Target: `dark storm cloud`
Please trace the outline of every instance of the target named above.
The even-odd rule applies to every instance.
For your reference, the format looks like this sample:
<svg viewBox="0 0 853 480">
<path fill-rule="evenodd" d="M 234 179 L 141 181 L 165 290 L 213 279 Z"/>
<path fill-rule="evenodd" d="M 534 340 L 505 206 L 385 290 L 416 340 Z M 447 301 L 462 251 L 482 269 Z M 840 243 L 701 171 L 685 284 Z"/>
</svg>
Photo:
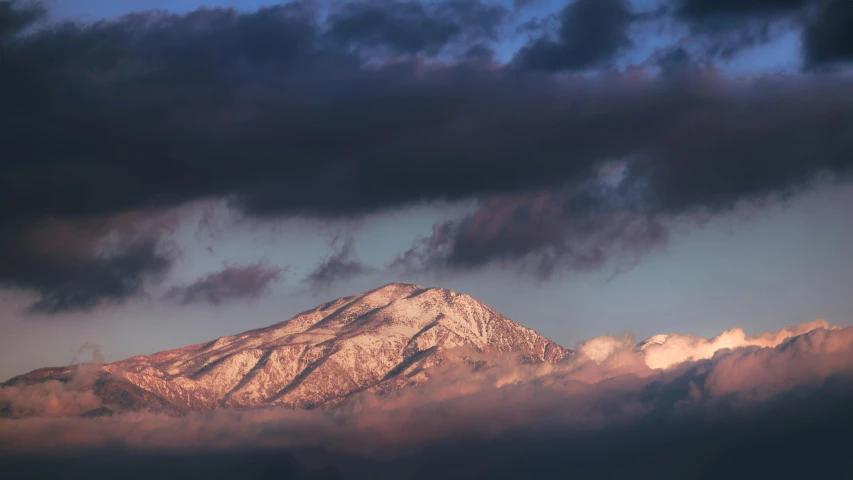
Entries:
<svg viewBox="0 0 853 480">
<path fill-rule="evenodd" d="M 0 2 L 0 41 L 7 40 L 34 23 L 47 17 L 47 11 L 41 4 L 24 2 L 17 0 L 5 0 Z"/>
<path fill-rule="evenodd" d="M 260 263 L 245 265 L 226 265 L 222 270 L 208 274 L 187 285 L 173 287 L 166 293 L 166 298 L 184 305 L 200 303 L 207 303 L 211 305 L 219 305 L 232 302 L 256 299 L 269 292 L 271 285 L 279 279 L 286 269 Z"/>
<path fill-rule="evenodd" d="M 29 308 L 31 313 L 50 314 L 91 309 L 105 302 L 120 303 L 129 298 L 143 293 L 146 283 L 160 281 L 169 270 L 178 251 L 163 236 L 170 227 L 168 220 L 144 214 L 125 214 L 108 218 L 77 221 L 48 220 L 4 231 L 0 239 L 0 287 L 23 289 L 35 293 L 39 297 Z"/>
<path fill-rule="evenodd" d="M 224 197 L 245 214 L 262 218 L 296 215 L 353 216 L 435 200 L 495 199 L 575 188 L 592 177 L 602 162 L 627 158 L 630 169 L 619 191 L 634 191 L 630 212 L 640 217 L 698 209 L 721 210 L 743 200 L 796 192 L 820 171 L 850 172 L 853 116 L 853 82 L 843 77 L 789 77 L 736 81 L 699 73 L 658 78 L 611 75 L 593 79 L 559 76 L 497 64 L 480 54 L 442 63 L 408 57 L 383 63 L 341 44 L 332 32 L 336 21 L 381 8 L 379 3 L 367 3 L 324 24 L 310 4 L 288 4 L 248 13 L 211 9 L 180 15 L 146 13 L 85 25 L 69 23 L 51 26 L 6 39 L 0 126 L 5 134 L 0 172 L 0 225 L 4 234 L 3 266 L 24 251 L 17 233 L 46 218 L 103 217 L 138 208 L 176 206 L 195 199 Z M 596 64 L 626 45 L 625 28 L 632 16 L 623 2 L 582 1 L 569 5 L 561 15 L 564 27 L 553 42 L 534 40 L 516 59 L 524 59 L 543 44 L 557 49 L 555 68 Z M 600 208 L 598 196 L 572 205 L 568 219 L 528 240 L 461 241 L 458 246 L 483 244 L 497 259 L 520 258 L 525 250 L 565 249 L 542 240 L 549 238 L 572 244 L 572 232 L 589 232 L 592 225 L 621 235 L 622 213 L 591 217 Z M 387 8 L 386 18 L 396 20 L 407 8 L 422 8 L 428 19 L 450 19 L 478 37 L 490 37 L 491 16 L 479 17 L 480 3 Z M 362 38 L 354 29 L 348 41 L 400 50 L 396 35 Z M 4 285 L 37 287 L 37 282 L 16 268 L 2 267 Z M 457 253 L 453 265 L 483 265 L 483 253 L 469 262 Z M 533 218 L 512 225 L 542 222 Z M 463 221 L 452 229 L 463 233 Z"/>
<path fill-rule="evenodd" d="M 821 66 L 853 62 L 853 2 L 841 0 L 829 0 L 824 2 L 814 15 L 814 17 L 807 20 L 803 36 L 804 51 L 807 68 L 817 68 Z"/>
<path fill-rule="evenodd" d="M 714 85 L 705 91 L 703 110 L 682 117 L 680 123 L 671 127 L 649 155 L 641 156 L 630 167 L 623 186 L 635 186 L 647 196 L 650 207 L 664 212 L 675 213 L 700 207 L 712 211 L 729 210 L 739 201 L 760 198 L 790 196 L 808 187 L 817 173 L 833 172 L 846 181 L 853 167 L 853 158 L 848 154 L 853 146 L 853 85 L 844 78 L 791 78 L 778 82 L 770 79 L 753 83 L 748 86 L 736 84 L 727 92 Z"/>
<path fill-rule="evenodd" d="M 634 16 L 627 0 L 575 0 L 559 13 L 560 25 L 554 38 L 549 35 L 542 36 L 520 50 L 514 61 L 524 68 L 547 71 L 578 70 L 607 65 L 624 49 L 632 44 L 628 31 Z"/>
<path fill-rule="evenodd" d="M 634 265 L 639 256 L 665 245 L 669 236 L 668 228 L 653 215 L 646 215 L 627 210 L 609 209 L 587 210 L 586 205 L 576 209 L 577 195 L 549 194 L 508 198 L 504 197 L 485 202 L 475 212 L 460 219 L 444 222 L 434 226 L 432 235 L 415 241 L 412 247 L 393 261 L 390 268 L 413 272 L 446 271 L 476 269 L 495 263 L 505 266 L 518 266 L 522 272 L 544 281 L 564 273 L 596 270 L 617 259 L 624 261 L 618 268 Z M 580 199 L 584 204 L 592 199 Z"/>
<path fill-rule="evenodd" d="M 469 44 L 484 40 L 497 40 L 499 27 L 510 18 L 510 12 L 502 6 L 485 4 L 475 0 L 427 3 L 411 2 L 391 2 L 379 0 L 348 3 L 338 12 L 331 16 L 328 34 L 336 41 L 348 45 L 358 45 L 390 50 L 395 53 L 415 54 L 420 53 L 435 55 L 451 43 Z"/>
<path fill-rule="evenodd" d="M 233 195 L 234 203 L 252 214 L 312 213 L 330 215 L 357 213 L 430 199 L 470 197 L 480 190 L 512 190 L 520 168 L 476 180 L 497 161 L 511 166 L 521 153 L 535 154 L 541 139 L 530 138 L 541 124 L 525 127 L 522 121 L 533 120 L 556 92 L 549 79 L 515 77 L 479 60 L 442 68 L 411 61 L 370 68 L 361 66 L 357 58 L 323 43 L 312 16 L 294 5 L 245 14 L 206 9 L 186 15 L 140 14 L 87 26 L 67 25 L 46 30 L 12 44 L 7 53 L 4 123 L 8 136 L 0 194 L 3 217 L 103 213 L 141 205 L 177 203 L 203 196 Z M 498 142 L 492 139 L 495 129 L 510 129 L 514 134 Z M 551 154 L 533 161 L 544 168 Z M 543 113 L 546 121 L 553 121 L 553 114 Z"/>
<path fill-rule="evenodd" d="M 707 67 L 701 59 L 697 59 L 687 50 L 683 47 L 674 47 L 655 52 L 652 59 L 657 65 L 661 69 L 661 73 L 665 76 L 695 74 L 700 72 Z"/>
<path fill-rule="evenodd" d="M 849 179 L 853 159 L 846 153 L 853 150 L 853 106 L 846 82 L 811 80 L 800 82 L 767 82 L 720 89 L 713 79 L 703 88 L 676 80 L 657 106 L 665 123 L 667 103 L 690 91 L 705 97 L 695 97 L 697 111 L 684 116 L 678 125 L 657 125 L 666 136 L 658 139 L 646 154 L 625 160 L 617 183 L 608 185 L 605 180 L 576 183 L 572 189 L 521 197 L 502 197 L 486 202 L 472 215 L 435 225 L 432 236 L 415 241 L 414 246 L 391 265 L 419 271 L 476 268 L 494 264 L 516 263 L 525 271 L 545 280 L 557 273 L 588 270 L 622 257 L 629 265 L 641 255 L 666 243 L 669 223 L 693 219 L 691 215 L 729 211 L 743 201 L 754 202 L 788 197 L 809 187 L 820 171 L 835 172 L 839 178 Z M 804 94 L 823 84 L 824 99 Z M 781 90 L 790 93 L 789 99 L 779 104 Z M 798 97 L 799 108 L 785 103 Z"/>
<path fill-rule="evenodd" d="M 315 292 L 323 290 L 340 281 L 345 281 L 355 277 L 365 275 L 376 270 L 353 258 L 353 241 L 352 237 L 344 238 L 336 237 L 332 242 L 332 253 L 327 257 L 319 262 L 315 269 L 301 281 Z"/>
<path fill-rule="evenodd" d="M 716 17 L 748 17 L 765 16 L 780 13 L 788 13 L 800 10 L 814 0 L 674 0 L 675 10 L 679 16 L 692 20 L 701 20 Z"/>
<path fill-rule="evenodd" d="M 729 59 L 744 49 L 768 43 L 779 35 L 796 27 L 796 20 L 804 11 L 808 5 L 818 3 L 823 0 L 672 0 L 669 9 L 677 19 L 689 25 L 693 40 L 704 40 L 706 53 L 711 58 Z"/>
<path fill-rule="evenodd" d="M 849 80 L 769 79 L 770 89 L 719 79 L 673 82 L 656 79 L 561 79 L 542 74 L 519 72 L 476 59 L 448 65 L 406 61 L 367 67 L 354 57 L 324 43 L 310 11 L 291 5 L 245 14 L 207 9 L 185 15 L 141 14 L 83 27 L 67 24 L 12 42 L 7 55 L 4 124 L 8 137 L 0 192 L 1 218 L 104 213 L 144 205 L 172 204 L 205 196 L 231 195 L 233 204 L 254 215 L 314 214 L 351 215 L 433 199 L 458 199 L 551 186 L 588 173 L 591 166 L 613 157 L 642 155 L 665 170 L 684 161 L 703 166 L 716 160 L 674 132 L 701 121 L 703 129 L 686 137 L 750 150 L 749 157 L 734 150 L 721 173 L 739 179 L 737 168 L 759 172 L 771 166 L 777 179 L 787 181 L 790 167 L 813 169 L 842 163 L 837 129 L 826 129 L 827 123 L 849 121 Z M 803 147 L 789 151 L 792 129 L 829 152 L 824 158 L 804 158 Z M 791 122 L 781 130 L 778 117 L 766 114 L 765 104 Z M 809 98 L 805 116 L 791 118 Z M 723 188 L 712 175 L 708 189 Z M 769 153 L 783 157 L 768 165 Z M 733 189 L 732 196 L 751 193 Z"/>
<path fill-rule="evenodd" d="M 163 275 L 171 265 L 171 259 L 157 250 L 158 246 L 154 241 L 148 240 L 129 244 L 116 253 L 108 255 L 97 255 L 87 258 L 70 260 L 66 263 L 60 262 L 53 263 L 49 260 L 42 262 L 31 260 L 22 265 L 16 265 L 18 271 L 13 272 L 16 287 L 31 288 L 40 294 L 40 298 L 29 308 L 32 312 L 49 314 L 77 310 L 90 310 L 105 301 L 122 301 L 139 293 L 146 279 Z"/>
<path fill-rule="evenodd" d="M 171 204 L 204 196 L 231 195 L 235 205 L 252 214 L 355 214 L 427 200 L 468 198 L 557 185 L 587 173 L 598 162 L 615 157 L 641 156 L 663 176 L 682 163 L 716 169 L 704 189 L 734 198 L 753 193 L 753 187 L 776 188 L 793 179 L 790 171 L 849 166 L 842 132 L 850 118 L 850 82 L 845 79 L 782 78 L 745 84 L 721 79 L 672 81 L 656 79 L 607 78 L 591 81 L 512 71 L 480 60 L 446 65 L 407 61 L 366 67 L 359 60 L 324 43 L 311 11 L 291 4 L 247 14 L 207 9 L 186 15 L 138 14 L 113 22 L 55 27 L 14 42 L 10 47 L 3 119 L 8 136 L 0 194 L 3 218 L 100 213 L 151 204 Z M 806 137 L 827 155 L 804 152 Z M 725 176 L 738 179 L 733 187 L 719 184 Z M 715 153 L 730 152 L 719 169 Z M 685 169 L 689 181 L 703 183 Z M 686 132 L 685 123 L 703 128 Z M 758 177 L 766 170 L 773 170 L 766 180 Z M 704 151 L 712 142 L 715 154 Z"/>
</svg>

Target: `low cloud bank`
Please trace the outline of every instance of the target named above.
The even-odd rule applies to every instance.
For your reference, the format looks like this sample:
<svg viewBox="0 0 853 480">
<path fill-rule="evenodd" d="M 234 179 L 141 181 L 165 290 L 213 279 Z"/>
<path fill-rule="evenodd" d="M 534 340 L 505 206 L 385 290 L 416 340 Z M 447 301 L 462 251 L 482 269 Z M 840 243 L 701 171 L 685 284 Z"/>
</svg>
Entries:
<svg viewBox="0 0 853 480">
<path fill-rule="evenodd" d="M 718 350 L 751 346 L 762 347 L 776 347 L 791 338 L 820 328 L 837 330 L 841 327 L 830 327 L 826 320 L 816 320 L 791 327 L 787 327 L 777 332 L 770 332 L 750 337 L 740 328 L 731 329 L 709 340 L 701 337 L 688 335 L 662 335 L 653 337 L 644 345 L 645 359 L 648 366 L 652 368 L 668 368 L 679 363 L 712 358 Z"/>
<path fill-rule="evenodd" d="M 13 379 L 0 389 L 0 419 L 7 417 L 37 416 L 42 417 L 64 417 L 82 414 L 103 407 L 102 400 L 95 392 L 94 386 L 98 380 L 100 369 L 104 363 L 104 358 L 99 345 L 86 342 L 82 345 L 68 367 L 48 368 L 39 370 L 48 380 L 39 383 L 29 382 L 17 382 Z M 92 360 L 88 363 L 78 363 L 79 356 L 84 355 L 90 351 Z"/>
<path fill-rule="evenodd" d="M 853 400 L 853 327 L 840 328 L 818 321 L 750 338 L 737 328 L 710 340 L 674 335 L 636 346 L 630 338 L 603 337 L 584 342 L 569 360 L 556 364 L 523 365 L 510 357 L 482 357 L 475 352 L 460 350 L 451 353 L 458 359 L 432 371 L 428 382 L 383 396 L 365 394 L 335 411 L 304 411 L 279 408 L 252 410 L 223 409 L 176 418 L 146 413 L 128 413 L 105 418 L 32 418 L 0 421 L 0 460 L 22 466 L 27 458 L 53 458 L 54 453 L 117 450 L 130 457 L 173 455 L 196 459 L 218 452 L 238 458 L 270 451 L 289 452 L 310 466 L 335 468 L 315 478 L 383 478 L 393 472 L 399 478 L 429 478 L 428 474 L 453 478 L 523 478 L 547 464 L 557 469 L 536 473 L 547 477 L 571 464 L 582 472 L 594 464 L 615 472 L 605 459 L 626 458 L 626 465 L 642 465 L 653 459 L 665 462 L 660 471 L 700 478 L 680 470 L 684 457 L 712 464 L 707 448 L 728 449 L 727 456 L 755 463 L 771 446 L 781 452 L 805 443 L 799 436 L 809 431 L 811 446 L 822 445 L 823 451 L 800 454 L 791 468 L 838 449 L 853 447 L 853 416 L 842 407 Z M 86 406 L 85 388 L 72 382 L 3 388 L 0 403 L 41 405 L 33 410 L 49 415 L 65 411 L 55 404 Z M 814 465 L 815 472 L 848 473 L 853 461 L 841 454 Z M 516 467 L 539 457 L 527 473 L 509 476 L 495 465 L 516 457 Z M 449 463 L 429 464 L 441 452 L 453 458 Z M 663 458 L 679 451 L 683 458 Z M 571 450 L 552 451 L 559 444 Z M 762 430 L 770 437 L 755 437 Z M 698 450 L 683 451 L 691 444 Z"/>
</svg>

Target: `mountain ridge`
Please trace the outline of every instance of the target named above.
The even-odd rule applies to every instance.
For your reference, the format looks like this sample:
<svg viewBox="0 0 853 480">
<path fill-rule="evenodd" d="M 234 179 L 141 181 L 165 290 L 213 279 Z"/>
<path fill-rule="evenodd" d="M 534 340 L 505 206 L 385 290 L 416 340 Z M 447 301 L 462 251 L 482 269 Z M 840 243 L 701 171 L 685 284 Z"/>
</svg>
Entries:
<svg viewBox="0 0 853 480">
<path fill-rule="evenodd" d="M 429 368 L 448 362 L 447 350 L 465 346 L 485 354 L 516 354 L 522 362 L 557 362 L 571 355 L 572 351 L 507 318 L 470 296 L 442 288 L 395 282 L 356 295 L 338 298 L 302 312 L 287 320 L 268 326 L 191 345 L 130 358 L 98 366 L 90 389 L 104 404 L 104 412 L 147 409 L 176 415 L 219 408 L 246 408 L 276 406 L 295 408 L 337 408 L 362 392 L 370 391 L 380 395 L 429 379 Z M 67 383 L 77 373 L 73 367 L 49 367 L 12 378 L 3 385 L 26 385 L 53 380 Z"/>
</svg>

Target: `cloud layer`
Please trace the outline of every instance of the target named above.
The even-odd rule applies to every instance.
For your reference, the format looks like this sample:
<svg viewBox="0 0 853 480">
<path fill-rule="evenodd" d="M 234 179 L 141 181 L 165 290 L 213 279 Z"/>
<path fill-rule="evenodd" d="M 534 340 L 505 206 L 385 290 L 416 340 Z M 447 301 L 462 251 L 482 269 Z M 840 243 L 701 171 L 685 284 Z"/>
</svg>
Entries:
<svg viewBox="0 0 853 480">
<path fill-rule="evenodd" d="M 456 351 L 459 360 L 431 370 L 429 382 L 384 396 L 366 395 L 334 412 L 279 410 L 219 410 L 177 418 L 138 413 L 95 419 L 71 418 L 2 420 L 0 444 L 5 452 L 19 452 L 6 460 L 30 455 L 109 448 L 129 449 L 149 454 L 202 455 L 206 452 L 264 452 L 267 448 L 292 452 L 323 451 L 320 457 L 338 467 L 355 467 L 347 459 L 358 458 L 374 472 L 396 472 L 453 449 L 486 455 L 444 464 L 449 478 L 470 478 L 459 474 L 467 468 L 482 473 L 496 468 L 496 453 L 532 448 L 551 462 L 583 462 L 571 452 L 562 458 L 546 446 L 592 442 L 583 455 L 604 458 L 642 452 L 648 446 L 662 447 L 673 436 L 698 445 L 714 444 L 716 434 L 755 425 L 788 433 L 774 416 L 783 412 L 792 432 L 804 428 L 804 420 L 826 422 L 823 414 L 840 412 L 835 406 L 853 396 L 853 328 L 827 328 L 826 322 L 815 322 L 748 339 L 735 329 L 711 340 L 672 336 L 655 339 L 653 348 L 669 351 L 637 350 L 629 338 L 604 337 L 583 343 L 569 361 L 553 364 L 527 365 L 508 357 L 479 358 L 475 351 Z M 73 413 L 62 404 L 79 410 L 97 406 L 84 396 L 86 374 L 77 374 L 66 386 L 55 384 L 3 387 L 3 400 L 19 410 L 24 404 L 44 415 Z M 752 450 L 763 451 L 764 443 L 731 444 L 732 455 L 746 455 Z M 837 458 L 820 468 L 845 468 L 845 458 Z M 665 461 L 666 449 L 654 453 L 655 460 Z M 663 357 L 675 362 L 659 370 Z M 813 415 L 809 408 L 833 408 Z M 472 370 L 472 366 L 483 359 L 486 366 Z M 851 421 L 849 415 L 833 421 Z"/>
<path fill-rule="evenodd" d="M 244 216 L 267 219 L 297 216 L 351 218 L 427 202 L 476 200 L 482 205 L 474 215 L 437 224 L 435 236 L 405 255 L 421 269 L 470 269 L 492 264 L 512 264 L 539 277 L 602 265 L 613 256 L 637 256 L 666 241 L 666 225 L 698 211 L 715 214 L 743 203 L 785 198 L 812 186 L 817 176 L 849 180 L 853 143 L 853 82 L 848 75 L 812 72 L 843 68 L 851 58 L 848 22 L 851 3 L 844 0 L 720 2 L 683 0 L 653 13 L 636 11 L 624 0 L 578 0 L 541 25 L 502 63 L 491 53 L 520 22 L 516 12 L 485 2 L 390 2 L 369 0 L 337 6 L 295 1 L 246 13 L 221 9 L 203 9 L 180 15 L 149 11 L 91 23 L 44 23 L 45 9 L 20 2 L 0 2 L 0 36 L 4 46 L 2 127 L 6 133 L 0 183 L 0 286 L 28 290 L 40 296 L 32 310 L 47 313 L 89 308 L 139 295 L 168 271 L 175 252 L 164 248 L 161 236 L 133 236 L 107 252 L 98 242 L 116 228 L 116 218 L 135 212 L 159 212 L 204 199 L 224 199 Z M 702 65 L 714 59 L 694 58 L 693 41 L 736 28 L 736 43 L 751 35 L 755 22 L 796 29 L 802 33 L 806 73 L 735 79 Z M 660 19 L 684 26 L 702 25 L 649 59 L 665 68 L 620 68 L 619 59 L 637 43 L 637 32 Z M 75 225 L 78 242 L 49 249 L 31 239 L 58 225 Z M 615 162 L 623 166 L 621 181 L 603 187 L 599 172 Z"/>
<path fill-rule="evenodd" d="M 628 28 L 634 18 L 628 0 L 577 0 L 567 5 L 559 14 L 559 28 L 555 39 L 550 35 L 543 35 L 519 51 L 515 61 L 524 68 L 549 71 L 582 70 L 587 68 L 605 66 L 611 64 L 618 53 L 631 45 Z"/>
</svg>

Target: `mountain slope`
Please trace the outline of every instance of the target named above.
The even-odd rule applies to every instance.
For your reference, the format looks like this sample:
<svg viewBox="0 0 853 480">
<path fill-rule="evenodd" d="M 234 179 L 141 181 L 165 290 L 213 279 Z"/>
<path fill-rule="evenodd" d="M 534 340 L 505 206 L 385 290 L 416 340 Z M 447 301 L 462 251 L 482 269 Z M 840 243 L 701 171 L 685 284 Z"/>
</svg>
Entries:
<svg viewBox="0 0 853 480">
<path fill-rule="evenodd" d="M 412 284 L 394 283 L 356 296 L 337 299 L 272 326 L 214 340 L 210 342 L 128 359 L 103 366 L 92 390 L 108 405 L 121 409 L 145 408 L 175 413 L 224 407 L 253 407 L 280 405 L 296 408 L 334 408 L 364 390 L 384 392 L 422 381 L 428 377 L 428 367 L 446 362 L 445 349 L 466 346 L 484 353 L 517 353 L 527 362 L 559 361 L 571 352 L 535 332 L 508 319 L 471 297 L 440 288 L 424 288 Z M 23 384 L 71 377 L 71 369 L 43 369 L 11 380 L 6 384 Z"/>
</svg>

